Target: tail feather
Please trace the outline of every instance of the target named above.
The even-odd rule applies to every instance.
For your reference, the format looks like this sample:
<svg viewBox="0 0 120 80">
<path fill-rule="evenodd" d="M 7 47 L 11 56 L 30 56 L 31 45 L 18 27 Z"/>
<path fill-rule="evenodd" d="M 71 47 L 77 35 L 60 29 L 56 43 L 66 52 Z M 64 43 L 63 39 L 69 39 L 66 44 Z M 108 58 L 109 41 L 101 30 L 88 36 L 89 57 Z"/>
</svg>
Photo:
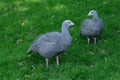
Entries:
<svg viewBox="0 0 120 80">
<path fill-rule="evenodd" d="M 32 50 L 32 47 L 30 46 L 27 52 L 29 54 L 31 54 Z"/>
</svg>

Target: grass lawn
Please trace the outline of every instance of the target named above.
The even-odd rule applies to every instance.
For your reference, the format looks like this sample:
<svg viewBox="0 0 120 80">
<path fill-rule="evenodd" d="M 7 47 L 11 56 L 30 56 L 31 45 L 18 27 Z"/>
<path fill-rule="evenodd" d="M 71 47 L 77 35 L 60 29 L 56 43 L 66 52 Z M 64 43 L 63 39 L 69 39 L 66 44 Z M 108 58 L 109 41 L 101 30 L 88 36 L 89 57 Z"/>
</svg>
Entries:
<svg viewBox="0 0 120 80">
<path fill-rule="evenodd" d="M 0 80 L 120 80 L 120 0 L 93 0 L 95 1 L 89 0 L 0 0 Z M 52 31 L 61 31 L 61 23 L 67 19 L 73 20 L 72 21 L 76 24 L 71 28 L 69 30 L 72 37 L 72 43 L 69 47 L 65 52 L 65 53 L 60 55 L 60 67 L 56 66 L 55 59 L 55 57 L 51 58 L 49 63 L 49 67 L 48 70 L 45 66 L 45 61 L 43 57 L 36 55 L 38 54 L 33 54 L 30 56 L 27 55 L 27 50 L 32 41 L 40 34 Z M 87 44 L 87 40 L 83 37 L 80 37 L 79 32 L 79 27 L 82 21 L 86 18 L 88 13 L 91 9 L 94 9 L 98 11 L 99 15 L 103 20 L 105 25 L 104 31 L 100 37 L 99 37 L 96 46 L 92 41 L 90 45 Z"/>
</svg>

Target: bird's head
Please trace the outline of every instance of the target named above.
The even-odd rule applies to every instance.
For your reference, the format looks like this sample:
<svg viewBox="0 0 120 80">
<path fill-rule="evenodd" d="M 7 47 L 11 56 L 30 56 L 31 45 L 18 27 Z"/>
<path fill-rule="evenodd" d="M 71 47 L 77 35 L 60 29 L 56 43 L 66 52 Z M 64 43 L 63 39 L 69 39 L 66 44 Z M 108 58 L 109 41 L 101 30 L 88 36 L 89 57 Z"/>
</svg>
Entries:
<svg viewBox="0 0 120 80">
<path fill-rule="evenodd" d="M 62 23 L 62 27 L 63 26 L 69 27 L 74 25 L 74 23 L 70 20 L 66 20 Z"/>
<path fill-rule="evenodd" d="M 93 16 L 93 17 L 98 15 L 96 10 L 91 10 L 88 14 L 88 16 Z"/>
</svg>

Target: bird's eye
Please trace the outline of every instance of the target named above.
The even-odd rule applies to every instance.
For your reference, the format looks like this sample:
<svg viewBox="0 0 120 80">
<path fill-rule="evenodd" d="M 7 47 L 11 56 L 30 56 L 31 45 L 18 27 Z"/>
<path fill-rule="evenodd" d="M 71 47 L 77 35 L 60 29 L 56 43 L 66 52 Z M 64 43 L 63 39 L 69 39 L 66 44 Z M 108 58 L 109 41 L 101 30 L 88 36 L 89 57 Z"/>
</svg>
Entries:
<svg viewBox="0 0 120 80">
<path fill-rule="evenodd" d="M 70 24 L 72 22 L 67 22 Z"/>
<path fill-rule="evenodd" d="M 92 10 L 91 14 L 95 13 L 93 12 Z"/>
</svg>

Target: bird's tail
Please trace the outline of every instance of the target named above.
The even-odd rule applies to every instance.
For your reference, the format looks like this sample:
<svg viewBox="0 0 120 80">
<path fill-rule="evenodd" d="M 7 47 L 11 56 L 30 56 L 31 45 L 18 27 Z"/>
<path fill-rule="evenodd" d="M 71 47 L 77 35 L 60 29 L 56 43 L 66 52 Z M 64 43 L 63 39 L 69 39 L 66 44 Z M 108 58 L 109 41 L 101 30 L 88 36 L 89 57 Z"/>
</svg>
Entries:
<svg viewBox="0 0 120 80">
<path fill-rule="evenodd" d="M 32 50 L 32 46 L 30 46 L 27 52 L 29 54 L 31 54 Z"/>
</svg>

